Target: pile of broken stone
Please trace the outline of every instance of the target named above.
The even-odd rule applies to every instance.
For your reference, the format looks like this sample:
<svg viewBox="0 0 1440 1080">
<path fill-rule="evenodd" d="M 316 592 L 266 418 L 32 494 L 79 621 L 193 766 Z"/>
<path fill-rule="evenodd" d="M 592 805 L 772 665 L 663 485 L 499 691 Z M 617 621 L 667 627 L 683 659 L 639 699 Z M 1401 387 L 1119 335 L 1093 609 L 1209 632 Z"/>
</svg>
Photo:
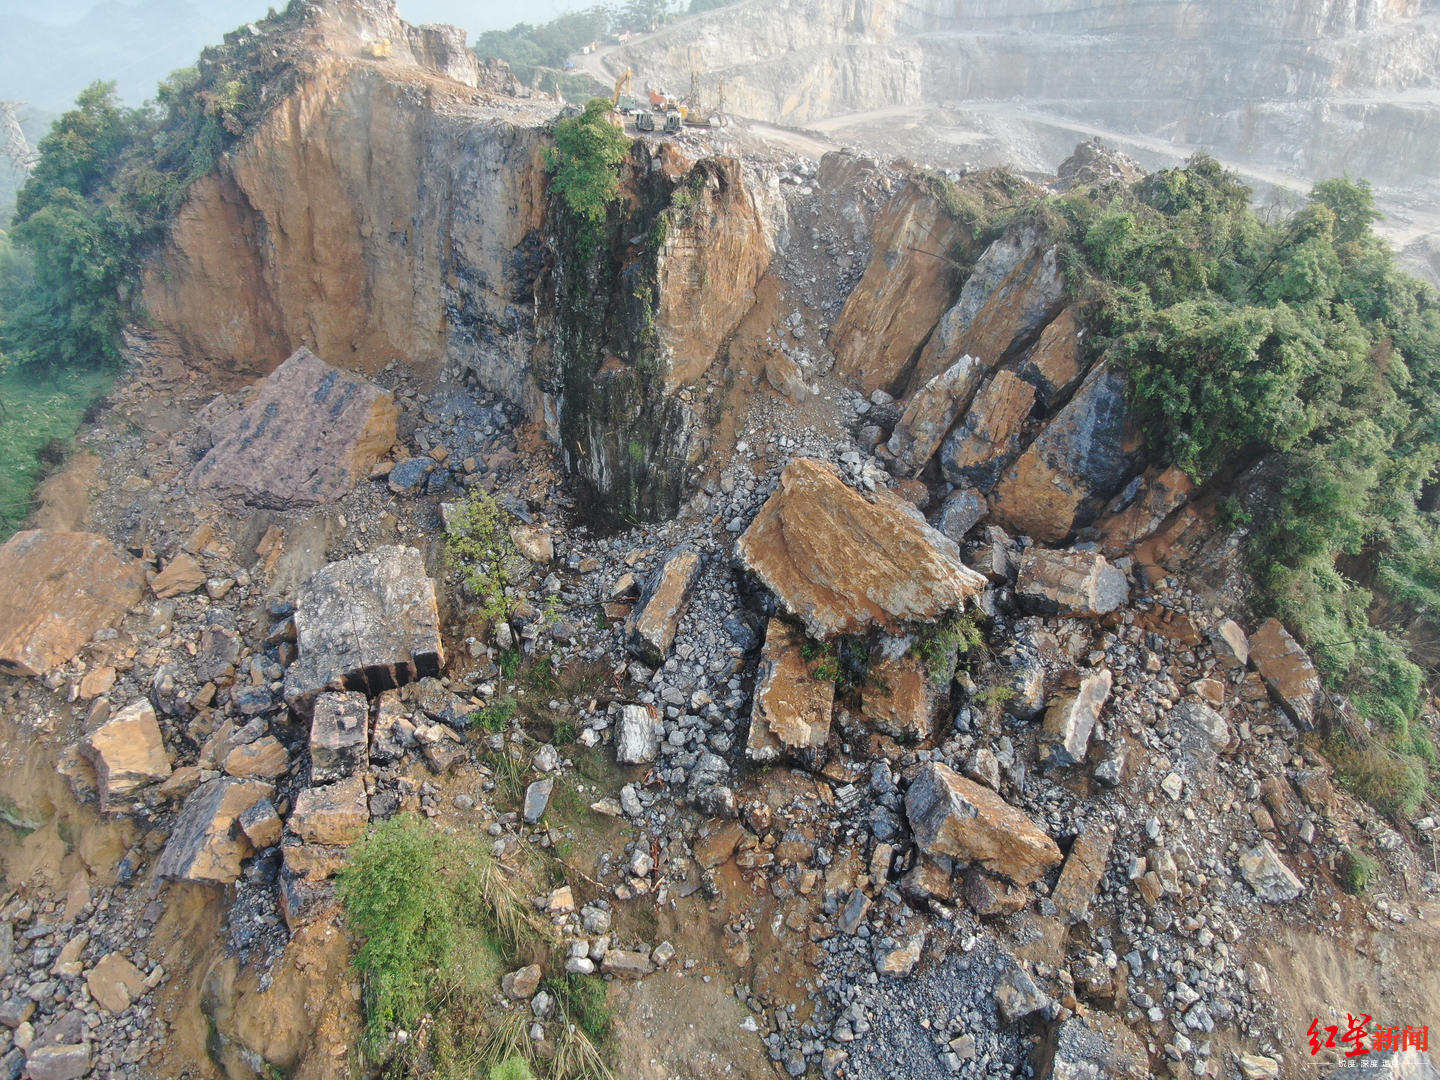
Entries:
<svg viewBox="0 0 1440 1080">
<path fill-rule="evenodd" d="M 1055 551 L 983 526 L 963 549 L 888 485 L 874 457 L 797 431 L 784 461 L 736 463 L 698 511 L 640 534 L 602 538 L 527 514 L 514 528 L 534 594 L 558 597 L 564 617 L 550 622 L 524 597 L 513 618 L 446 657 L 436 586 L 417 548 L 387 545 L 321 566 L 288 596 L 266 596 L 284 545 L 283 529 L 266 532 L 249 567 L 206 525 L 165 558 L 117 550 L 105 536 L 30 530 L 0 548 L 1 664 L 34 680 L 4 687 L 5 704 L 39 724 L 56 696 L 89 703 L 64 771 L 108 813 L 133 815 L 146 833 L 122 862 L 113 910 L 134 909 L 126 887 L 145 878 L 224 885 L 272 898 L 252 929 L 231 936 L 243 956 L 330 908 L 332 877 L 370 821 L 408 810 L 439 816 L 436 780 L 465 764 L 483 779 L 462 811 L 494 791 L 473 751 L 521 753 L 519 729 L 478 737 L 468 719 L 505 689 L 497 650 L 516 647 L 559 667 L 585 660 L 611 664 L 617 690 L 548 706 L 575 721 L 579 743 L 649 771 L 592 805 L 635 824 L 641 835 L 600 874 L 609 895 L 579 905 L 568 887 L 536 900 L 566 938 L 566 971 L 638 978 L 675 961 L 674 947 L 611 939 L 612 905 L 719 895 L 719 868 L 729 863 L 796 905 L 777 933 L 818 948 L 810 1019 L 766 992 L 745 991 L 773 1057 L 792 1075 L 871 1076 L 903 1052 L 919 1075 L 986 1075 L 1018 1068 L 1042 1029 L 1060 1063 L 1124 1074 L 1165 1055 L 1199 1076 L 1213 1065 L 1210 1035 L 1228 1023 L 1255 1047 L 1237 1063 L 1246 1077 L 1276 1076 L 1282 1048 L 1260 965 L 1241 963 L 1235 946 L 1270 904 L 1301 904 L 1307 918 L 1330 919 L 1340 907 L 1316 876 L 1339 851 L 1363 838 L 1394 851 L 1399 840 L 1332 787 L 1320 762 L 1296 746 L 1320 704 L 1318 676 L 1303 651 L 1273 619 L 1250 634 L 1173 581 L 1150 579 L 1088 545 Z M 392 396 L 303 352 L 209 420 L 210 442 L 187 478 L 196 491 L 266 506 L 301 487 L 318 504 L 378 478 L 390 500 L 417 500 L 448 456 L 430 448 L 375 468 L 397 439 Z M 72 1080 L 100 1062 L 138 1076 L 120 1036 L 148 1018 L 146 996 L 166 975 L 144 952 L 145 921 L 106 920 L 97 903 L 38 905 L 12 899 L 2 922 L 31 945 L 30 963 L 1 983 L 9 1067 L 54 1080 Z M 497 853 L 560 839 L 544 822 L 555 779 L 569 764 L 548 744 L 526 757 L 532 779 L 519 812 L 485 814 Z M 910 647 L 923 628 L 967 607 L 987 619 L 997 651 L 981 670 L 946 666 L 940 678 Z M 834 679 L 816 676 L 810 641 L 866 638 L 872 678 L 839 702 Z M 538 1039 L 554 1012 L 534 969 L 509 974 L 503 993 L 532 1010 Z M 809 796 L 773 808 L 761 796 L 776 764 L 801 777 Z M 1036 920 L 1061 926 L 1061 945 L 1048 960 L 1019 959 Z M 916 1027 L 922 1003 L 964 1001 L 945 1024 Z M 741 968 L 755 926 L 726 927 Z M 603 630 L 575 614 L 596 608 L 612 618 Z"/>
</svg>

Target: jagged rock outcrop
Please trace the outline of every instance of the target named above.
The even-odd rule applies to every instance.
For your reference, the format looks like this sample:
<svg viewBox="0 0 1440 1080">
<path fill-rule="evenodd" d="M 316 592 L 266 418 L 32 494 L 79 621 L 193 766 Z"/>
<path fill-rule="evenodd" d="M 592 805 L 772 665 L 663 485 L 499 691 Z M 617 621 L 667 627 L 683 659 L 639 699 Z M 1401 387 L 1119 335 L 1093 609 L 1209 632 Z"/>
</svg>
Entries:
<svg viewBox="0 0 1440 1080">
<path fill-rule="evenodd" d="M 969 405 L 987 370 L 987 366 L 974 357 L 965 355 L 956 360 L 950 368 L 931 379 L 912 395 L 887 444 L 887 448 L 902 468 L 913 474 L 923 469 L 939 447 L 956 420 Z"/>
<path fill-rule="evenodd" d="M 1141 439 L 1130 419 L 1124 375 L 1105 362 L 1090 372 L 1076 395 L 1046 426 L 1001 478 L 991 497 L 991 517 L 1001 526 L 1049 544 L 1062 541 L 1080 527 L 1093 521 L 1101 508 L 1135 471 L 1140 461 Z"/>
<path fill-rule="evenodd" d="M 931 193 L 911 182 L 887 203 L 872 227 L 872 255 L 865 272 L 849 296 L 830 333 L 829 344 L 835 356 L 837 373 L 867 394 L 876 389 L 893 389 L 904 377 L 914 355 L 943 313 L 952 305 L 959 284 L 956 270 L 933 253 L 947 253 L 968 234 Z M 947 362 L 914 383 L 920 385 L 949 368 L 961 353 L 956 351 Z"/>
<path fill-rule="evenodd" d="M 329 365 L 302 347 L 257 385 L 245 403 L 213 402 L 200 421 L 212 444 L 188 477 L 189 488 L 222 497 L 239 499 L 256 506 L 284 509 L 331 501 L 350 492 L 395 442 L 398 411 L 392 393 Z"/>
<path fill-rule="evenodd" d="M 978 392 L 964 420 L 945 441 L 940 454 L 941 468 L 947 480 L 954 485 L 974 487 L 985 493 L 991 489 L 1016 450 L 1021 431 L 1034 406 L 1035 390 L 1030 384 L 1008 371 L 995 373 Z"/>
<path fill-rule="evenodd" d="M 942 315 L 920 357 L 914 379 L 922 382 L 945 370 L 961 355 L 977 356 L 991 369 L 1031 343 L 1061 310 L 1065 299 L 1065 285 L 1058 261 L 1058 251 L 1037 229 L 1014 228 L 991 244 L 976 263 L 953 306 Z"/>
<path fill-rule="evenodd" d="M 204 782 L 186 798 L 177 821 L 156 865 L 156 874 L 162 878 L 216 884 L 230 884 L 238 878 L 242 860 L 254 852 L 250 842 L 238 825 L 240 816 L 257 803 L 274 795 L 273 786 L 259 781 L 218 778 Z"/>
<path fill-rule="evenodd" d="M 1318 671 L 1304 650 L 1277 619 L 1271 618 L 1250 636 L 1248 643 L 1248 659 L 1254 665 L 1274 699 L 1295 722 L 1308 731 L 1315 726 L 1316 699 L 1322 687 Z"/>
<path fill-rule="evenodd" d="M 44 675 L 71 658 L 96 632 L 117 622 L 141 597 L 145 585 L 143 564 L 119 553 L 106 537 L 84 533 L 47 530 L 30 530 L 17 533 L 0 546 L 0 670 L 20 675 Z"/>
<path fill-rule="evenodd" d="M 947 612 L 957 610 L 984 589 L 985 579 L 962 564 L 955 544 L 925 523 L 913 506 L 885 488 L 865 495 L 845 485 L 833 465 L 799 457 L 786 465 L 777 488 L 736 544 L 737 557 L 815 637 L 824 638 L 874 627 L 900 634 L 907 622 L 933 622 Z"/>
</svg>

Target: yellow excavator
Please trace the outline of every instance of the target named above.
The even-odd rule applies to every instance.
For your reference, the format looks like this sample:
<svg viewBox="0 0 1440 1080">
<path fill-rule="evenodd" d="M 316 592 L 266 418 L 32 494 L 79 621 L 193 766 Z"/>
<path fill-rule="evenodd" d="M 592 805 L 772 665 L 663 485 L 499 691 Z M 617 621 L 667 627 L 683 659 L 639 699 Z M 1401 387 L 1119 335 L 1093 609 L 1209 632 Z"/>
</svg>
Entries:
<svg viewBox="0 0 1440 1080">
<path fill-rule="evenodd" d="M 612 98 L 612 105 L 618 108 L 622 95 L 629 92 L 633 78 L 633 73 L 631 68 L 627 66 L 621 74 L 615 80 Z"/>
</svg>

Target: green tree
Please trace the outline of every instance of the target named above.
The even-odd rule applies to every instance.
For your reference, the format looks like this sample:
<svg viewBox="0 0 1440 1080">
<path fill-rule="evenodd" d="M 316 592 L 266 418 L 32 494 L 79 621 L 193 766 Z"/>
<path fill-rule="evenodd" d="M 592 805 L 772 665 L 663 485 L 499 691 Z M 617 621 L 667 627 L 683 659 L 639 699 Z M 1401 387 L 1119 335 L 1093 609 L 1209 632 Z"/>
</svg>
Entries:
<svg viewBox="0 0 1440 1080">
<path fill-rule="evenodd" d="M 630 142 L 621 129 L 611 122 L 611 101 L 596 97 L 588 103 L 581 114 L 563 119 L 556 124 L 554 149 L 549 161 L 553 189 L 572 213 L 592 230 L 604 223 L 610 205 L 617 201 L 620 192 L 619 167 L 629 150 Z"/>
</svg>

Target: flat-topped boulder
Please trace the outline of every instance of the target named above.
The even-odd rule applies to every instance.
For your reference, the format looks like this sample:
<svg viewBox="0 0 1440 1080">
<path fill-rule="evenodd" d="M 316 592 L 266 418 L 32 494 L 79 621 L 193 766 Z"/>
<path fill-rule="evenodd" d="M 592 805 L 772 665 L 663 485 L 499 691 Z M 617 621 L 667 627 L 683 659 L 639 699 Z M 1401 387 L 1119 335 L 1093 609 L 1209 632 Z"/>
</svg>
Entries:
<svg viewBox="0 0 1440 1080">
<path fill-rule="evenodd" d="M 108 810 L 141 788 L 167 779 L 172 771 L 154 709 L 148 700 L 140 699 L 108 719 L 87 735 L 82 744 L 82 751 L 95 767 L 101 810 Z"/>
<path fill-rule="evenodd" d="M 1026 609 L 1038 614 L 1071 617 L 1098 617 L 1112 612 L 1127 603 L 1129 591 L 1126 574 L 1097 553 L 1084 551 L 1063 551 L 1031 546 L 1022 555 L 1016 585 L 1016 597 Z"/>
<path fill-rule="evenodd" d="M 905 810 L 918 847 L 928 855 L 945 855 L 963 863 L 971 863 L 1023 886 L 1034 882 L 1050 867 L 1061 861 L 1061 853 L 1054 841 L 1023 813 L 992 791 L 961 776 L 941 763 L 927 763 L 917 771 L 905 796 Z"/>
<path fill-rule="evenodd" d="M 294 617 L 299 657 L 285 674 L 285 701 L 300 714 L 310 716 L 317 695 L 328 690 L 358 690 L 370 696 L 439 672 L 443 658 L 435 591 L 416 548 L 383 546 L 374 550 L 321 568 L 298 590 Z"/>
<path fill-rule="evenodd" d="M 803 654 L 804 634 L 780 619 L 770 619 L 758 667 L 747 747 L 747 755 L 754 761 L 773 762 L 785 755 L 820 751 L 828 741 L 835 693 L 834 681 L 816 678 Z"/>
<path fill-rule="evenodd" d="M 961 607 L 985 588 L 985 579 L 961 563 L 958 545 L 927 524 L 914 506 L 885 488 L 864 494 L 846 485 L 834 467 L 816 459 L 796 458 L 786 465 L 775 490 L 737 542 L 738 560 L 775 594 L 786 611 L 800 620 L 811 635 L 822 639 L 874 628 L 901 634 L 907 624 L 932 622 Z"/>
<path fill-rule="evenodd" d="M 145 585 L 143 564 L 118 552 L 107 538 L 94 534 L 40 529 L 17 533 L 0 547 L 0 673 L 43 676 L 72 658 L 98 631 L 113 625 L 142 597 Z"/>
<path fill-rule="evenodd" d="M 395 442 L 398 410 L 392 394 L 364 379 L 329 365 L 302 347 L 251 390 L 246 401 L 231 404 L 222 399 L 208 407 L 201 419 L 213 443 L 192 471 L 187 481 L 190 490 L 241 499 L 254 506 L 282 509 L 328 502 L 350 493 Z"/>
<path fill-rule="evenodd" d="M 1047 770 L 1077 765 L 1084 761 L 1090 737 L 1111 691 L 1113 680 L 1108 668 L 1083 677 L 1078 689 L 1055 699 L 1045 714 L 1039 739 L 1039 749 L 1042 763 Z"/>
<path fill-rule="evenodd" d="M 156 874 L 165 879 L 229 885 L 239 877 L 241 861 L 255 850 L 238 822 L 252 806 L 274 795 L 272 785 L 257 781 L 220 777 L 203 783 L 185 799 L 174 828 L 156 866 Z"/>
</svg>

